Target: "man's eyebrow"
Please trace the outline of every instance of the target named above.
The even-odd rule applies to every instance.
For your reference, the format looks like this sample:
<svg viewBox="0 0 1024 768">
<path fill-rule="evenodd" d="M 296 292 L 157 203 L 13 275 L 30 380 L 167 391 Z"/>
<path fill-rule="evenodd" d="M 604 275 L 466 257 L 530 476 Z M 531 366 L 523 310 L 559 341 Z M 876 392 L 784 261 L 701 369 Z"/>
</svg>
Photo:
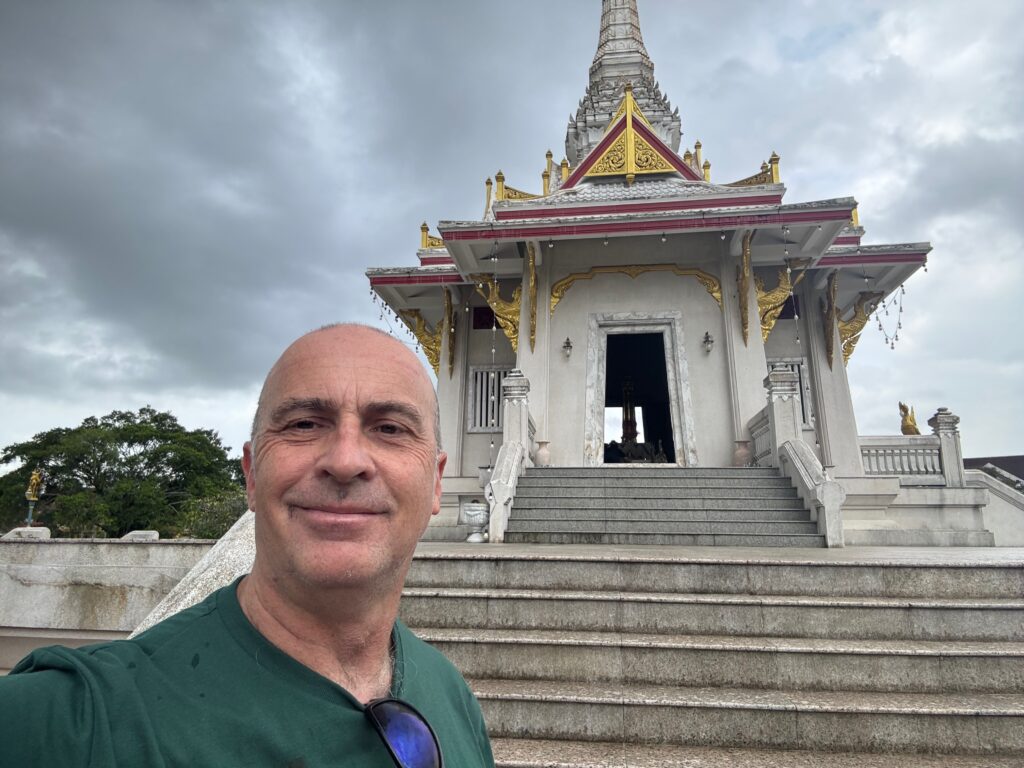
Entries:
<svg viewBox="0 0 1024 768">
<path fill-rule="evenodd" d="M 383 417 L 391 415 L 402 417 L 410 421 L 417 430 L 423 430 L 425 422 L 424 417 L 420 410 L 405 402 L 391 400 L 387 401 L 374 401 L 363 407 L 363 418 Z"/>
<path fill-rule="evenodd" d="M 269 423 L 279 423 L 297 412 L 327 413 L 337 410 L 337 405 L 329 399 L 315 398 L 290 398 L 283 401 L 273 409 L 270 415 Z"/>
</svg>

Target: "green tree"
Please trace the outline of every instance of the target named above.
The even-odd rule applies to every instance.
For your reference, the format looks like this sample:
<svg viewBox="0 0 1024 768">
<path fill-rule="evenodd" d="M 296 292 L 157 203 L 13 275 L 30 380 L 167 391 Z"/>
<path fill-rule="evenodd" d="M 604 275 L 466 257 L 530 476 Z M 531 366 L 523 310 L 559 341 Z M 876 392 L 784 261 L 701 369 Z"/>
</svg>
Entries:
<svg viewBox="0 0 1024 768">
<path fill-rule="evenodd" d="M 185 430 L 173 415 L 147 406 L 136 412 L 118 410 L 100 418 L 88 417 L 76 428 L 57 428 L 36 435 L 32 440 L 7 446 L 0 455 L 0 464 L 19 462 L 20 466 L 0 477 L 0 530 L 15 526 L 24 519 L 27 509 L 24 495 L 32 469 L 39 468 L 45 473 L 46 489 L 35 510 L 35 518 L 54 527 L 57 534 L 70 536 L 93 535 L 118 536 L 135 529 L 156 529 L 164 536 L 178 535 L 182 506 L 200 499 L 218 496 L 239 488 L 237 460 L 230 459 L 218 435 L 212 430 Z"/>
</svg>

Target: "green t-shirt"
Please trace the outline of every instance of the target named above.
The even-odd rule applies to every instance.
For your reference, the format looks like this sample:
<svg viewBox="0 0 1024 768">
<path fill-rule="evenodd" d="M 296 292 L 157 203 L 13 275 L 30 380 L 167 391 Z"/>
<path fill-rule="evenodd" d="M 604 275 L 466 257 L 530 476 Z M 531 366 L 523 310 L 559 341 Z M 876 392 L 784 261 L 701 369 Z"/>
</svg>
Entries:
<svg viewBox="0 0 1024 768">
<path fill-rule="evenodd" d="M 394 764 L 359 703 L 344 689 L 290 657 L 267 641 L 247 620 L 236 598 L 237 582 L 210 595 L 204 602 L 173 616 L 135 638 L 74 649 L 51 647 L 35 650 L 0 681 L 0 766 L 93 767 L 123 766 L 241 768 L 336 768 L 346 766 L 393 768 Z M 494 766 L 480 707 L 460 675 L 444 657 L 397 622 L 393 634 L 395 649 L 393 695 L 412 704 L 425 716 L 439 738 L 446 768 Z"/>
</svg>

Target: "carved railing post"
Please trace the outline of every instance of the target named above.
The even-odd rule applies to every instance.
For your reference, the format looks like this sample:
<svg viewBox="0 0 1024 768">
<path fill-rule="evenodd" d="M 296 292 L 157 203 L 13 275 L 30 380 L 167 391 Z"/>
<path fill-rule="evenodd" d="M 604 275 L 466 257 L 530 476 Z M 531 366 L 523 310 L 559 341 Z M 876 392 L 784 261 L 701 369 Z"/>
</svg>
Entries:
<svg viewBox="0 0 1024 768">
<path fill-rule="evenodd" d="M 961 445 L 958 427 L 959 417 L 950 412 L 948 408 L 942 407 L 928 421 L 928 425 L 932 427 L 933 432 L 939 439 L 939 447 L 942 470 L 946 486 L 952 488 L 962 488 L 966 486 Z"/>
<path fill-rule="evenodd" d="M 485 495 L 490 505 L 489 540 L 494 543 L 502 543 L 518 479 L 530 462 L 531 428 L 528 404 L 529 382 L 519 369 L 513 369 L 504 379 L 502 384 L 503 430 L 503 441 L 495 461 L 495 465 L 485 491 Z"/>
<path fill-rule="evenodd" d="M 795 371 L 776 367 L 764 380 L 764 386 L 767 391 L 767 414 L 769 423 L 772 455 L 774 465 L 779 466 L 778 453 L 780 446 L 789 441 L 797 441 L 802 439 L 802 422 L 799 374 Z"/>
</svg>

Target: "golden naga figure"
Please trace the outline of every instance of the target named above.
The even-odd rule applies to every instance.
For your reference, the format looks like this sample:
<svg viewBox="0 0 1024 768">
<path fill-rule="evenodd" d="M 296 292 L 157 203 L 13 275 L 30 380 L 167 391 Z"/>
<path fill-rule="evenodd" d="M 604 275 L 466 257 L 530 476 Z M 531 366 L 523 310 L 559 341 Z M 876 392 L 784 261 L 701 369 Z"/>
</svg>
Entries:
<svg viewBox="0 0 1024 768">
<path fill-rule="evenodd" d="M 494 277 L 489 275 L 478 274 L 471 276 L 477 284 L 477 291 L 483 296 L 494 313 L 498 324 L 502 329 L 510 342 L 514 353 L 518 347 L 520 307 L 522 289 L 521 285 L 516 286 L 511 301 L 503 300 L 500 294 L 500 289 Z M 480 285 L 485 285 L 488 289 L 486 295 Z"/>
<path fill-rule="evenodd" d="M 838 319 L 838 325 L 843 357 L 844 365 L 848 363 L 874 308 L 883 297 L 883 294 L 866 292 L 860 294 L 852 316 L 849 320 Z"/>
<path fill-rule="evenodd" d="M 800 283 L 804 276 L 804 272 L 799 273 L 795 281 L 791 281 L 789 271 L 783 267 L 779 272 L 778 283 L 777 287 L 771 290 L 766 290 L 763 281 L 760 276 L 755 276 L 755 283 L 763 341 L 766 341 L 786 303 L 792 294 L 795 287 Z"/>
<path fill-rule="evenodd" d="M 908 406 L 902 402 L 899 402 L 899 411 L 901 415 L 901 433 L 904 435 L 921 435 L 916 422 L 916 416 L 913 408 Z"/>
<path fill-rule="evenodd" d="M 38 501 L 41 493 L 43 482 L 43 475 L 40 469 L 35 469 L 31 474 L 28 487 L 25 494 L 27 500 L 32 501 Z"/>
<path fill-rule="evenodd" d="M 431 329 L 426 320 L 417 309 L 401 310 L 401 316 L 415 336 L 423 350 L 424 354 L 437 376 L 439 370 L 441 343 L 444 326 L 443 322 L 438 322 L 435 328 Z"/>
</svg>

